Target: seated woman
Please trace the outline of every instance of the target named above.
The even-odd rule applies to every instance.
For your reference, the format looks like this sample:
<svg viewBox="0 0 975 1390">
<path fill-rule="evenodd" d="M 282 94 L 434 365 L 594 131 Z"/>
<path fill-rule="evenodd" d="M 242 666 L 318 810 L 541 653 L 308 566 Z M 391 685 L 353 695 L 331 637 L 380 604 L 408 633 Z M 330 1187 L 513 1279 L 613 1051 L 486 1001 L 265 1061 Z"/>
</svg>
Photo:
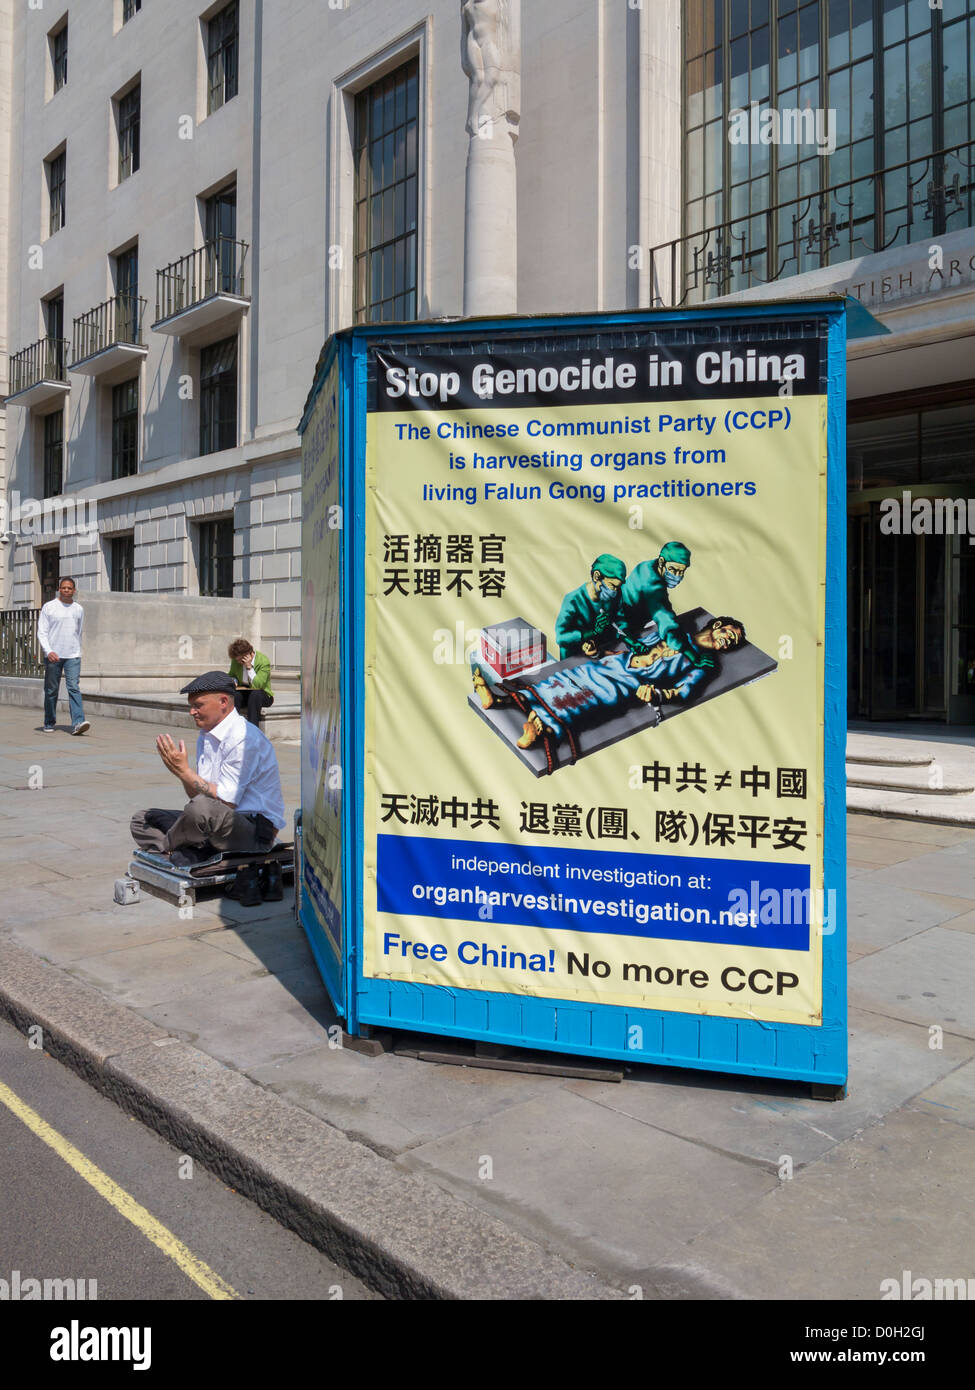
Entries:
<svg viewBox="0 0 975 1390">
<path fill-rule="evenodd" d="M 541 740 L 550 756 L 550 741 L 567 741 L 574 761 L 578 756 L 575 734 L 582 728 L 598 725 L 622 710 L 634 699 L 659 707 L 672 701 L 687 702 L 715 675 L 715 668 L 696 665 L 693 658 L 660 640 L 644 654 L 623 653 L 572 665 L 536 682 L 500 687 L 502 701 L 510 699 L 527 718 L 516 746 L 526 750 Z M 700 651 L 718 653 L 739 647 L 746 637 L 743 625 L 734 618 L 718 617 L 689 639 Z M 490 708 L 497 698 L 480 671 L 474 671 L 474 685 L 483 707 Z"/>
<path fill-rule="evenodd" d="M 250 723 L 260 725 L 262 710 L 273 703 L 273 694 L 270 684 L 270 662 L 266 655 L 256 651 L 245 638 L 232 641 L 228 649 L 231 662 L 229 673 L 236 683 L 235 705 L 238 712 L 244 714 Z"/>
</svg>

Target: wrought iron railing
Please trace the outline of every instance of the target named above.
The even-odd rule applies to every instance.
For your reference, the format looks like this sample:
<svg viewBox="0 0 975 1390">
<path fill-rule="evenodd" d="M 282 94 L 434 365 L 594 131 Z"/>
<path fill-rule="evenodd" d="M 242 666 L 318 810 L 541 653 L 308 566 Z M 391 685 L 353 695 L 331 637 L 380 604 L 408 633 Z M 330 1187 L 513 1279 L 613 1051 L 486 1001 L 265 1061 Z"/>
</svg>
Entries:
<svg viewBox="0 0 975 1390">
<path fill-rule="evenodd" d="M 36 636 L 39 609 L 18 609 L 0 612 L 0 676 L 34 677 L 44 675 L 44 660 Z"/>
<path fill-rule="evenodd" d="M 9 357 L 9 395 L 12 396 L 45 380 L 67 383 L 66 367 L 68 343 L 65 339 L 45 337 Z"/>
<path fill-rule="evenodd" d="M 111 298 L 74 319 L 72 365 L 115 344 L 143 345 L 142 329 L 146 300 L 133 294 L 122 294 Z"/>
<path fill-rule="evenodd" d="M 759 212 L 741 215 L 650 249 L 651 305 L 671 307 L 704 301 L 934 237 L 975 225 L 975 140 L 781 202 Z"/>
<path fill-rule="evenodd" d="M 163 320 L 219 293 L 245 297 L 244 269 L 248 247 L 247 243 L 220 236 L 156 272 L 156 321 Z"/>
</svg>

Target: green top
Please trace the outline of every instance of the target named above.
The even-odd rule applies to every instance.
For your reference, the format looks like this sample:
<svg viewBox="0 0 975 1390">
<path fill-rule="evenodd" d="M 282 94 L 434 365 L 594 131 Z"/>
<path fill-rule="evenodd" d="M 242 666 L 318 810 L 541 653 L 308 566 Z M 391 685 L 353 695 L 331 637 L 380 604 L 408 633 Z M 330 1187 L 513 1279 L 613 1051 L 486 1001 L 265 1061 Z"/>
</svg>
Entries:
<svg viewBox="0 0 975 1390">
<path fill-rule="evenodd" d="M 585 584 L 565 595 L 556 621 L 555 632 L 562 659 L 582 653 L 582 642 L 594 639 L 614 617 L 619 604 L 619 594 L 615 591 L 609 600 L 604 602 L 594 601 L 589 594 L 588 584 Z"/>
<path fill-rule="evenodd" d="M 696 661 L 697 653 L 678 623 L 673 611 L 666 582 L 658 572 L 654 561 L 644 561 L 635 566 L 620 590 L 622 622 L 632 639 L 639 640 L 646 625 L 652 621 L 656 626 L 659 637 L 675 649 Z"/>
<path fill-rule="evenodd" d="M 259 651 L 255 651 L 250 684 L 250 688 L 264 691 L 273 700 L 273 692 L 270 685 L 270 665 L 269 658 Z M 247 684 L 243 678 L 243 665 L 237 660 L 232 658 L 229 673 L 236 683 L 243 686 Z"/>
</svg>

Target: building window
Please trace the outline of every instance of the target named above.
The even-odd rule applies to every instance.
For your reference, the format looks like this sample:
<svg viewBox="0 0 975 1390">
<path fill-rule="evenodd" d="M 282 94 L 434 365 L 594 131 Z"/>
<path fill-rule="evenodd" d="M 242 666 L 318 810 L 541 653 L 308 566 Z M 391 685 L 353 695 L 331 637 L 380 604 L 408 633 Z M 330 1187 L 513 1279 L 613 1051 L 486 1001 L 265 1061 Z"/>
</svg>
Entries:
<svg viewBox="0 0 975 1390">
<path fill-rule="evenodd" d="M 134 475 L 137 471 L 138 458 L 139 394 L 138 379 L 134 378 L 112 387 L 112 480 Z"/>
<path fill-rule="evenodd" d="M 63 459 L 64 455 L 63 432 L 63 409 L 44 416 L 43 435 L 43 498 L 59 496 L 63 488 Z"/>
<path fill-rule="evenodd" d="M 959 404 L 926 406 L 916 412 L 885 415 L 864 420 L 849 420 L 847 430 L 848 489 L 852 492 L 873 489 L 901 489 L 916 486 L 970 485 L 975 477 L 975 402 L 965 401 Z"/>
<path fill-rule="evenodd" d="M 141 11 L 142 5 L 142 0 L 123 0 L 122 13 L 122 22 L 124 24 L 131 20 L 137 12 Z"/>
<path fill-rule="evenodd" d="M 355 115 L 355 321 L 414 320 L 416 316 L 418 171 L 418 60 L 414 59 L 356 96 Z"/>
<path fill-rule="evenodd" d="M 63 292 L 43 301 L 43 310 L 46 335 L 48 341 L 44 367 L 44 377 L 55 380 L 65 380 L 64 307 Z"/>
<path fill-rule="evenodd" d="M 200 456 L 234 447 L 237 443 L 237 380 L 238 339 L 234 336 L 202 349 L 200 356 Z"/>
<path fill-rule="evenodd" d="M 232 518 L 224 518 L 202 524 L 199 528 L 199 564 L 200 596 L 233 597 L 233 554 L 234 530 Z"/>
<path fill-rule="evenodd" d="M 53 89 L 56 94 L 67 82 L 68 25 L 66 20 L 61 28 L 50 37 L 53 74 Z"/>
<path fill-rule="evenodd" d="M 236 230 L 237 192 L 235 185 L 222 190 L 206 199 L 204 206 L 204 234 L 206 249 L 206 293 L 239 293 L 237 279 Z"/>
<path fill-rule="evenodd" d="M 120 183 L 136 172 L 140 166 L 140 136 L 141 84 L 138 84 L 117 101 L 118 125 L 118 179 Z"/>
<path fill-rule="evenodd" d="M 112 537 L 110 543 L 110 590 L 120 592 L 132 592 L 134 585 L 134 534 Z"/>
<path fill-rule="evenodd" d="M 126 343 L 138 343 L 140 338 L 138 282 L 138 247 L 134 246 L 114 257 L 116 332 L 116 341 Z"/>
<path fill-rule="evenodd" d="M 65 226 L 66 214 L 66 150 L 47 161 L 47 173 L 49 197 L 49 235 L 53 235 Z"/>
<path fill-rule="evenodd" d="M 207 23 L 208 113 L 212 113 L 238 94 L 238 0 L 234 0 Z"/>
<path fill-rule="evenodd" d="M 975 181 L 971 171 L 975 118 L 971 101 L 975 55 L 975 6 L 962 0 L 934 6 L 920 0 L 718 0 L 685 0 L 685 134 L 684 139 L 685 281 L 706 298 L 919 241 L 974 225 Z M 757 127 L 763 111 L 780 125 Z"/>
</svg>

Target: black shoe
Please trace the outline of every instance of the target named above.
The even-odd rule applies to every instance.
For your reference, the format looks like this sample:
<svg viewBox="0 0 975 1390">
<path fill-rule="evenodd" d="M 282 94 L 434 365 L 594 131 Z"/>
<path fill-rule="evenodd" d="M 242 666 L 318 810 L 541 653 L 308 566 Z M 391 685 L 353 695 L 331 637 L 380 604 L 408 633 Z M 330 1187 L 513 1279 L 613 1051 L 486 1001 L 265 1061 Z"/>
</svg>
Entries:
<svg viewBox="0 0 975 1390">
<path fill-rule="evenodd" d="M 260 872 L 260 890 L 264 900 L 273 901 L 279 901 L 283 899 L 283 893 L 281 865 L 274 863 L 263 866 Z"/>
<path fill-rule="evenodd" d="M 237 901 L 244 906 L 254 906 L 262 904 L 258 867 L 254 865 L 244 865 L 238 869 L 234 882 L 231 887 L 227 889 L 227 895 Z"/>
</svg>

